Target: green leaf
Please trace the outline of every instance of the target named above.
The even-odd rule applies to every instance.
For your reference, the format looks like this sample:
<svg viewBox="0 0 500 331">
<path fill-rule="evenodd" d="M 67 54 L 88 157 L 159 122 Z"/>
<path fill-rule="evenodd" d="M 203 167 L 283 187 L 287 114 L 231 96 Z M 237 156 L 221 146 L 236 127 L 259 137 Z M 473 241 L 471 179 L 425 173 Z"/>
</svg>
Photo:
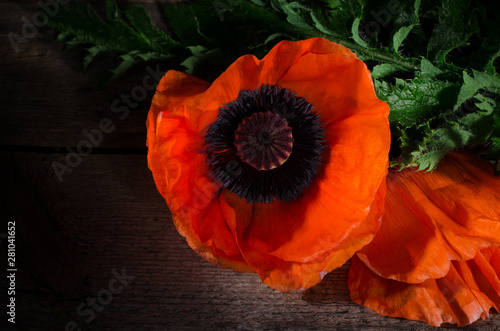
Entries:
<svg viewBox="0 0 500 331">
<path fill-rule="evenodd" d="M 419 12 L 421 4 L 421 0 L 415 0 L 414 5 L 414 11 L 415 17 L 418 21 L 419 16 Z"/>
<path fill-rule="evenodd" d="M 433 117 L 441 113 L 450 109 L 455 103 L 454 95 L 456 95 L 458 88 L 458 84 L 437 80 L 426 80 L 416 79 L 409 81 L 405 81 L 401 79 L 396 79 L 395 85 L 391 85 L 386 82 L 377 80 L 375 82 L 375 90 L 379 99 L 388 103 L 391 111 L 389 117 L 390 121 L 398 123 L 405 127 L 422 124 Z"/>
<path fill-rule="evenodd" d="M 82 71 L 85 71 L 90 64 L 95 58 L 101 54 L 106 52 L 107 48 L 106 47 L 98 46 L 94 46 L 87 49 L 88 53 L 85 57 L 83 61 L 83 66 Z"/>
<path fill-rule="evenodd" d="M 438 75 L 443 73 L 443 71 L 434 66 L 431 62 L 424 58 L 422 58 L 420 67 L 421 69 L 420 78 L 433 78 L 437 76 Z"/>
<path fill-rule="evenodd" d="M 302 16 L 298 13 L 297 9 L 306 9 L 307 11 L 307 8 L 303 6 L 296 2 L 289 3 L 288 4 L 286 0 L 278 0 L 279 3 L 283 11 L 287 16 L 287 21 L 293 25 L 303 29 L 312 29 L 313 27 L 306 22 Z"/>
<path fill-rule="evenodd" d="M 474 1 L 468 9 L 471 12 L 475 14 L 478 28 L 473 36 L 469 40 L 470 45 L 461 49 L 459 54 L 456 57 L 450 58 L 454 64 L 462 68 L 479 70 L 491 74 L 497 74 L 498 68 L 498 64 L 495 70 L 494 62 L 500 51 L 500 34 L 497 32 L 500 31 L 500 2 L 496 1 Z"/>
<path fill-rule="evenodd" d="M 371 72 L 371 75 L 373 79 L 380 79 L 391 75 L 396 72 L 401 70 L 401 68 L 392 64 L 385 63 L 378 65 L 374 66 Z"/>
<path fill-rule="evenodd" d="M 409 26 L 402 27 L 394 34 L 393 39 L 393 47 L 395 52 L 398 53 L 399 49 L 399 48 L 408 35 L 411 31 L 415 25 L 411 25 Z"/>
<path fill-rule="evenodd" d="M 409 34 L 416 25 L 419 24 L 419 12 L 421 0 L 415 0 L 413 8 L 413 16 L 408 18 L 410 24 L 403 26 L 401 26 L 393 36 L 392 41 L 394 51 L 397 53 L 399 52 L 399 49 L 404 40 L 408 37 Z M 400 19 L 405 16 L 401 14 L 396 21 L 396 25 L 400 24 L 404 20 Z"/>
<path fill-rule="evenodd" d="M 117 67 L 111 71 L 112 75 L 109 79 L 111 80 L 112 79 L 117 76 L 121 74 L 131 67 L 136 63 L 136 59 L 133 54 L 126 54 L 121 56 L 120 55 L 121 61 L 122 60 L 118 67 Z"/>
<path fill-rule="evenodd" d="M 491 75 L 474 70 L 473 71 L 473 77 L 469 76 L 464 70 L 463 75 L 463 81 L 464 83 L 461 88 L 454 108 L 455 110 L 467 100 L 475 95 L 480 89 L 484 89 L 493 93 L 500 94 L 500 76 L 496 75 Z"/>
<path fill-rule="evenodd" d="M 186 73 L 191 74 L 195 72 L 197 66 L 201 63 L 212 57 L 216 54 L 220 54 L 220 51 L 218 49 L 214 49 L 210 50 L 203 46 L 199 45 L 197 46 L 191 46 L 187 48 L 192 52 L 192 56 L 189 57 L 180 64 L 186 68 Z"/>
<path fill-rule="evenodd" d="M 496 69 L 494 65 L 495 60 L 497 60 L 500 56 L 500 50 L 499 52 L 493 55 L 486 65 L 484 69 L 485 72 L 491 75 L 497 75 L 499 74 Z"/>
<path fill-rule="evenodd" d="M 493 115 L 494 110 L 497 106 L 494 100 L 484 96 L 478 95 L 476 105 L 477 111 L 462 115 L 457 115 L 456 120 L 449 120 L 445 117 L 438 129 L 431 129 L 429 124 L 424 125 L 425 130 L 420 136 L 419 141 L 415 142 L 411 137 L 419 136 L 418 131 L 407 130 L 403 132 L 406 136 L 402 140 L 402 156 L 404 161 L 407 165 L 418 166 L 420 170 L 428 169 L 430 172 L 436 167 L 440 159 L 450 151 L 462 148 L 468 145 L 484 144 L 490 139 L 493 132 L 494 132 Z M 411 132 L 410 136 L 407 132 Z"/>
<path fill-rule="evenodd" d="M 369 48 L 368 44 L 360 37 L 359 32 L 359 26 L 361 21 L 361 17 L 358 17 L 353 21 L 351 29 L 352 35 L 353 40 L 359 45 L 365 48 Z"/>
<path fill-rule="evenodd" d="M 468 45 L 468 40 L 471 35 L 479 31 L 475 15 L 475 11 L 470 9 L 470 4 L 471 0 L 442 0 L 439 10 L 439 22 L 434 28 L 428 44 L 427 54 L 427 58 L 443 65 L 446 61 L 446 55 L 452 50 L 456 48 Z"/>
<path fill-rule="evenodd" d="M 312 20 L 314 24 L 314 27 L 323 33 L 334 36 L 340 37 L 342 36 L 338 33 L 332 30 L 331 30 L 327 27 L 317 18 L 316 14 L 312 11 L 311 10 L 310 15 Z"/>
<path fill-rule="evenodd" d="M 106 10 L 106 20 L 101 18 L 91 6 L 86 4 L 70 2 L 65 10 L 61 10 L 58 14 L 49 19 L 48 26 L 59 31 L 68 45 L 91 45 L 85 48 L 88 53 L 83 60 L 83 67 L 84 71 L 100 54 L 110 54 L 118 60 L 117 65 L 106 79 L 107 82 L 137 63 L 149 59 L 170 59 L 187 55 L 187 50 L 154 26 L 149 16 L 141 6 L 129 6 L 123 11 L 131 24 L 130 25 L 122 19 L 116 2 L 107 0 L 105 4 Z"/>
<path fill-rule="evenodd" d="M 478 110 L 457 119 L 457 122 L 464 128 L 471 132 L 471 136 L 467 144 L 485 143 L 490 137 L 494 129 L 493 112 L 496 105 L 495 100 L 478 95 L 479 102 L 475 104 Z"/>
<path fill-rule="evenodd" d="M 440 160 L 449 152 L 455 149 L 465 146 L 473 135 L 468 131 L 462 128 L 458 123 L 450 122 L 448 126 L 432 131 L 431 138 L 427 140 L 427 143 L 418 151 L 412 153 L 414 160 L 413 162 L 419 167 L 419 170 L 424 170 L 433 171 L 437 166 Z"/>
<path fill-rule="evenodd" d="M 124 9 L 125 14 L 135 29 L 144 40 L 147 43 L 153 48 L 153 47 L 157 48 L 161 51 L 167 53 L 174 47 L 179 45 L 178 43 L 157 28 L 152 22 L 150 17 L 147 13 L 142 6 L 136 5 L 132 5 Z"/>
</svg>

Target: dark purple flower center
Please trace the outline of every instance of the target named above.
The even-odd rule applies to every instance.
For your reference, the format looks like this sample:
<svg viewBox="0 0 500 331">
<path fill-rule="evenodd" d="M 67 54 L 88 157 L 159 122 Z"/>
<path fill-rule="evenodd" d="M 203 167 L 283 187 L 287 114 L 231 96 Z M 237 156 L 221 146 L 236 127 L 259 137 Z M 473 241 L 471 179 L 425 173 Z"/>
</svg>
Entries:
<svg viewBox="0 0 500 331">
<path fill-rule="evenodd" d="M 321 162 L 324 132 L 319 121 L 319 116 L 312 113 L 313 106 L 305 99 L 297 96 L 290 90 L 271 85 L 264 85 L 257 90 L 242 90 L 236 99 L 220 108 L 217 120 L 209 126 L 206 137 L 207 161 L 214 178 L 223 187 L 252 203 L 270 203 L 276 200 L 289 201 L 298 197 L 310 184 L 317 172 L 317 168 Z"/>
</svg>

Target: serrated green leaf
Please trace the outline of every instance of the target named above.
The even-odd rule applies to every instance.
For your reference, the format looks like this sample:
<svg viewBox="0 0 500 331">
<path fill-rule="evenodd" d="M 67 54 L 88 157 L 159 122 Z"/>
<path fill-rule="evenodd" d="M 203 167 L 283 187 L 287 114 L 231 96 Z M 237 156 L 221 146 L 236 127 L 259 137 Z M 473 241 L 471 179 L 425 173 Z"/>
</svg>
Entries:
<svg viewBox="0 0 500 331">
<path fill-rule="evenodd" d="M 137 61 L 134 55 L 135 54 L 125 54 L 120 56 L 120 64 L 114 69 L 109 71 L 109 73 L 103 77 L 101 81 L 100 86 L 102 86 L 106 85 L 115 78 L 123 73 L 137 63 Z"/>
<path fill-rule="evenodd" d="M 457 119 L 457 121 L 461 126 L 471 133 L 471 136 L 467 142 L 467 144 L 472 144 L 483 143 L 487 141 L 490 137 L 494 129 L 493 114 L 495 103 L 492 99 L 487 100 L 484 97 L 484 100 L 480 102 L 476 103 L 476 107 L 480 110 L 466 115 Z"/>
<path fill-rule="evenodd" d="M 60 31 L 65 35 L 70 37 L 66 40 L 68 45 L 90 45 L 87 49 L 88 53 L 83 60 L 83 69 L 87 68 L 90 63 L 100 54 L 107 53 L 118 59 L 118 66 L 109 72 L 105 81 L 109 81 L 129 68 L 134 64 L 149 59 L 163 59 L 179 57 L 183 58 L 187 52 L 185 48 L 178 44 L 163 32 L 157 29 L 151 21 L 149 16 L 141 6 L 129 6 L 122 12 L 126 15 L 121 15 L 116 2 L 107 0 L 105 4 L 106 10 L 106 20 L 101 18 L 89 4 L 71 2 L 56 15 L 50 18 L 47 26 Z M 130 26 L 122 17 L 128 18 Z"/>
<path fill-rule="evenodd" d="M 332 10 L 341 6 L 341 0 L 323 0 L 326 4 L 327 2 L 328 7 Z"/>
<path fill-rule="evenodd" d="M 190 74 L 194 74 L 199 64 L 218 56 L 220 56 L 220 49 L 207 49 L 205 46 L 199 45 L 195 46 L 191 46 L 187 48 L 192 52 L 192 56 L 189 57 L 180 64 L 186 68 L 186 73 Z"/>
<path fill-rule="evenodd" d="M 422 58 L 420 66 L 421 70 L 420 75 L 421 78 L 433 78 L 440 74 L 444 73 L 443 72 L 432 64 L 428 59 Z"/>
<path fill-rule="evenodd" d="M 387 102 L 390 108 L 390 113 L 389 117 L 390 121 L 398 123 L 405 127 L 424 123 L 431 118 L 451 108 L 455 104 L 454 97 L 458 90 L 458 84 L 436 80 L 424 80 L 416 79 L 409 81 L 405 81 L 400 79 L 396 79 L 396 83 L 392 86 L 386 82 L 375 80 L 375 90 L 379 99 Z"/>
<path fill-rule="evenodd" d="M 118 67 L 113 70 L 114 76 L 116 76 L 122 73 L 136 63 L 136 61 L 135 57 L 131 54 L 127 54 L 120 56 L 120 57 L 122 61 Z"/>
<path fill-rule="evenodd" d="M 310 15 L 313 22 L 315 28 L 319 30 L 319 31 L 328 35 L 337 36 L 337 37 L 341 37 L 342 36 L 338 33 L 330 29 L 324 25 L 323 24 L 317 17 L 315 13 L 312 11 L 310 11 Z"/>
<path fill-rule="evenodd" d="M 472 136 L 472 133 L 462 128 L 458 123 L 450 122 L 448 126 L 432 131 L 431 139 L 427 139 L 428 143 L 421 147 L 421 150 L 411 153 L 414 159 L 414 163 L 419 167 L 419 170 L 424 170 L 433 171 L 437 166 L 440 160 L 449 152 L 455 149 L 460 148 L 466 145 Z"/>
<path fill-rule="evenodd" d="M 285 37 L 287 36 L 281 33 L 273 33 L 275 34 L 271 34 L 269 37 L 268 36 L 264 42 L 264 44 L 268 44 L 269 43 L 275 39 L 281 37 Z"/>
<path fill-rule="evenodd" d="M 394 34 L 392 38 L 392 43 L 394 51 L 398 53 L 401 45 L 415 26 L 419 23 L 419 11 L 421 0 L 415 0 L 413 7 L 413 15 L 407 19 L 410 24 L 404 25 L 405 26 L 400 26 Z M 397 26 L 403 22 L 402 18 L 404 14 L 401 14 L 396 21 L 395 24 Z"/>
<path fill-rule="evenodd" d="M 474 11 L 469 9 L 471 0 L 442 0 L 439 15 L 439 22 L 434 28 L 428 44 L 427 54 L 427 58 L 441 64 L 445 64 L 446 60 L 446 55 L 452 50 L 459 47 L 466 46 L 471 35 L 479 31 Z"/>
<path fill-rule="evenodd" d="M 497 60 L 500 56 L 500 50 L 499 52 L 493 55 L 490 59 L 486 65 L 484 69 L 485 72 L 491 75 L 497 75 L 499 74 L 496 69 L 494 65 L 495 60 Z"/>
<path fill-rule="evenodd" d="M 359 32 L 359 26 L 361 21 L 361 17 L 357 17 L 353 22 L 351 28 L 352 37 L 355 42 L 359 45 L 365 48 L 369 48 L 368 44 L 360 37 Z"/>
<path fill-rule="evenodd" d="M 189 46 L 188 48 L 191 52 L 193 54 L 180 64 L 186 68 L 186 73 L 191 74 L 194 72 L 197 65 L 201 60 L 202 57 L 210 51 L 205 47 L 201 45 L 196 45 L 198 46 Z"/>
<path fill-rule="evenodd" d="M 464 70 L 463 75 L 463 81 L 464 83 L 461 88 L 455 105 L 454 110 L 458 109 L 464 102 L 474 96 L 480 89 L 484 89 L 493 93 L 500 94 L 500 76 L 496 75 L 490 75 L 479 71 L 473 70 L 473 77 L 469 76 Z"/>
<path fill-rule="evenodd" d="M 142 38 L 153 48 L 153 47 L 157 48 L 163 52 L 167 53 L 174 47 L 179 45 L 172 38 L 168 36 L 163 32 L 159 30 L 152 22 L 150 17 L 142 6 L 138 5 L 132 5 L 125 8 L 124 11 L 128 19 L 132 25 Z"/>
<path fill-rule="evenodd" d="M 411 25 L 409 26 L 402 27 L 394 34 L 393 39 L 393 47 L 395 52 L 398 53 L 399 49 L 399 48 L 408 35 L 411 31 L 415 25 Z"/>
<path fill-rule="evenodd" d="M 373 79 L 380 79 L 391 75 L 396 72 L 401 70 L 402 69 L 397 66 L 390 64 L 385 63 L 383 64 L 377 65 L 372 68 L 371 75 Z"/>
<path fill-rule="evenodd" d="M 301 15 L 296 11 L 293 9 L 304 9 L 306 8 L 296 2 L 289 3 L 285 0 L 279 0 L 279 5 L 280 3 L 281 8 L 286 15 L 287 21 L 293 25 L 303 29 L 313 29 L 313 27 L 307 23 Z"/>
<path fill-rule="evenodd" d="M 496 74 L 499 68 L 497 63 L 496 71 L 492 61 L 500 51 L 500 34 L 497 32 L 500 31 L 500 2 L 496 1 L 473 1 L 468 9 L 472 13 L 476 16 L 478 29 L 475 33 L 476 35 L 469 39 L 470 45 L 460 50 L 460 54 L 450 59 L 454 64 L 462 68 L 473 69 L 485 72 L 491 74 Z"/>
<path fill-rule="evenodd" d="M 417 143 L 408 138 L 405 138 L 405 148 L 403 151 L 403 158 L 406 158 L 408 164 L 415 166 L 419 166 L 420 170 L 427 169 L 431 171 L 436 167 L 440 159 L 450 151 L 462 148 L 468 145 L 486 143 L 490 138 L 494 128 L 493 121 L 493 107 L 496 107 L 494 100 L 484 97 L 478 96 L 478 100 L 477 107 L 484 109 L 458 117 L 456 121 L 446 121 L 437 129 L 431 130 L 428 124 L 426 126 L 425 136 Z M 409 153 L 412 157 L 407 157 Z"/>
<path fill-rule="evenodd" d="M 94 46 L 87 49 L 88 53 L 85 57 L 83 61 L 83 66 L 82 71 L 85 71 L 91 63 L 98 55 L 106 52 L 107 48 L 100 46 Z"/>
<path fill-rule="evenodd" d="M 438 164 L 445 155 L 453 149 L 444 148 L 446 149 L 443 149 L 432 151 L 419 155 L 415 154 L 414 157 L 415 166 L 417 166 L 419 171 L 426 170 L 430 172 L 436 169 Z"/>
</svg>

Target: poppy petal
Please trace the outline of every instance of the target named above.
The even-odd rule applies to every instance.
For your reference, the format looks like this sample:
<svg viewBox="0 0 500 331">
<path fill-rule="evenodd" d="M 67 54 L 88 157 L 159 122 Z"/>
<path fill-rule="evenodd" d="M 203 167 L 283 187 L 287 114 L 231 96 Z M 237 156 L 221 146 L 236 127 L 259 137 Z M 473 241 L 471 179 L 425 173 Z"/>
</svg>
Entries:
<svg viewBox="0 0 500 331">
<path fill-rule="evenodd" d="M 410 283 L 418 283 L 430 278 L 439 278 L 446 274 L 450 265 L 450 260 L 465 260 L 473 258 L 478 250 L 493 245 L 500 245 L 500 178 L 494 177 L 491 165 L 474 155 L 463 153 L 449 153 L 433 173 L 419 172 L 408 169 L 398 172 L 390 170 L 387 179 L 387 188 L 386 209 L 380 229 L 373 241 L 358 253 L 359 258 L 376 273 L 384 277 Z"/>
<path fill-rule="evenodd" d="M 383 139 L 384 126 L 387 125 L 381 114 L 378 122 L 372 118 L 354 118 L 346 120 L 327 133 L 328 144 L 332 146 L 324 166 L 320 170 L 316 178 L 302 196 L 292 203 L 282 202 L 275 202 L 271 204 L 254 204 L 252 221 L 245 230 L 252 241 L 250 245 L 263 252 L 277 257 L 285 261 L 308 262 L 333 248 L 342 249 L 341 244 L 353 229 L 363 223 L 373 203 L 375 193 L 384 181 L 388 166 L 387 151 L 390 136 L 386 135 L 386 143 L 379 142 Z M 361 169 L 370 168 L 371 176 L 367 176 Z M 352 134 L 354 130 L 363 130 L 363 135 Z M 359 143 L 358 139 L 364 139 L 364 144 Z"/>
<path fill-rule="evenodd" d="M 457 324 L 461 326 L 469 324 L 480 318 L 484 319 L 489 316 L 489 311 L 492 307 L 499 311 L 500 305 L 500 247 L 490 247 L 477 252 L 474 259 L 466 261 L 453 261 L 446 275 L 438 279 L 428 279 L 418 284 L 410 284 L 380 277 L 373 272 L 356 256 L 352 258 L 348 276 L 348 284 L 352 300 L 359 304 L 364 305 L 381 315 L 423 321 L 434 326 L 439 326 L 444 323 Z"/>
<path fill-rule="evenodd" d="M 331 60 L 335 62 L 335 58 L 350 59 L 347 63 L 354 61 L 361 63 L 353 52 L 344 47 L 321 38 L 312 38 L 296 42 L 283 41 L 278 44 L 261 60 L 252 55 L 244 55 L 231 64 L 224 73 L 215 80 L 207 91 L 185 103 L 188 109 L 192 108 L 187 117 L 187 127 L 198 132 L 203 130 L 215 121 L 219 112 L 219 108 L 236 99 L 241 90 L 254 90 L 265 84 L 277 85 L 284 88 L 290 88 L 280 80 L 290 70 L 294 67 L 301 58 L 308 54 L 316 55 L 327 54 L 334 54 Z M 306 79 L 309 84 L 308 89 L 313 89 L 314 80 Z M 314 71 L 324 73 L 321 68 L 315 66 Z M 373 90 L 373 85 L 369 85 L 368 90 Z M 366 69 L 365 75 L 370 72 Z M 361 88 L 367 88 L 363 84 Z M 373 96 L 373 93 L 366 93 Z"/>
<path fill-rule="evenodd" d="M 360 248 L 370 242 L 380 225 L 380 219 L 384 204 L 385 186 L 383 183 L 376 195 L 367 217 L 359 226 L 353 227 L 338 244 L 332 247 L 330 242 L 322 241 L 323 237 L 319 237 L 322 255 L 315 254 L 314 258 L 306 262 L 286 261 L 274 255 L 262 251 L 249 231 L 250 225 L 254 220 L 251 215 L 257 204 L 247 204 L 244 200 L 225 190 L 222 195 L 223 199 L 223 211 L 227 220 L 233 220 L 228 223 L 232 231 L 237 234 L 238 245 L 246 261 L 256 271 L 263 282 L 273 288 L 285 292 L 308 288 L 318 283 L 329 272 L 341 266 Z"/>
<path fill-rule="evenodd" d="M 168 176 L 165 173 L 165 169 L 160 160 L 160 156 L 156 148 L 156 136 L 157 118 L 160 112 L 164 111 L 168 112 L 172 111 L 175 107 L 191 96 L 198 94 L 206 90 L 211 84 L 193 76 L 188 75 L 184 73 L 175 71 L 168 71 L 161 80 L 157 87 L 155 95 L 154 95 L 146 123 L 147 131 L 148 161 L 148 165 L 152 173 L 159 191 L 165 199 L 167 195 L 166 186 Z"/>
<path fill-rule="evenodd" d="M 186 129 L 184 117 L 175 117 L 175 111 L 182 107 L 181 103 L 207 88 L 208 83 L 182 73 L 171 71 L 165 75 L 158 87 L 148 118 L 148 163 L 153 173 L 159 192 L 163 195 L 171 210 L 174 222 L 179 232 L 185 237 L 192 248 L 208 260 L 216 264 L 232 268 L 239 271 L 251 271 L 241 256 L 232 233 L 228 230 L 221 213 L 220 203 L 212 198 L 219 188 L 210 178 L 206 168 L 206 162 L 204 156 L 199 152 L 204 141 L 204 137 L 200 134 Z M 210 219 L 211 223 L 206 223 L 205 219 Z M 191 185 L 184 185 L 189 181 Z"/>
<path fill-rule="evenodd" d="M 314 100 L 314 107 L 313 112 L 320 114 L 320 118 L 325 129 L 341 120 L 357 114 L 364 116 L 378 116 L 380 107 L 384 104 L 376 97 L 375 93 L 366 93 L 374 89 L 370 73 L 363 62 L 349 54 L 342 53 L 326 54 L 309 54 L 302 55 L 280 80 L 279 84 L 289 89 L 300 91 L 300 95 L 308 100 Z"/>
</svg>

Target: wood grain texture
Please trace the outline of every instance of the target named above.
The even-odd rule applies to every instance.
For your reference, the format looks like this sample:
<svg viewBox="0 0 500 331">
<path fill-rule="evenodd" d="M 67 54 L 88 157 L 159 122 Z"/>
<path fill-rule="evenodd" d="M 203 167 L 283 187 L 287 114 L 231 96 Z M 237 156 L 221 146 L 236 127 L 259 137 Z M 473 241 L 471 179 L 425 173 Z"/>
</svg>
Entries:
<svg viewBox="0 0 500 331">
<path fill-rule="evenodd" d="M 0 52 L 0 124 L 0 214 L 3 234 L 7 220 L 16 222 L 17 257 L 18 265 L 16 298 L 17 306 L 17 330 L 63 330 L 67 326 L 75 325 L 83 330 L 196 330 L 200 329 L 285 330 L 430 330 L 435 329 L 423 323 L 383 317 L 350 301 L 346 283 L 348 265 L 332 272 L 318 285 L 308 290 L 284 294 L 264 286 L 255 274 L 241 274 L 215 267 L 194 253 L 173 226 L 169 210 L 156 189 L 145 156 L 145 120 L 152 92 L 123 120 L 110 110 L 110 103 L 139 84 L 147 73 L 146 68 L 139 68 L 102 90 L 95 90 L 102 68 L 94 67 L 86 74 L 79 73 L 80 59 L 76 53 L 63 53 L 52 32 L 43 29 L 15 54 L 6 38 L 10 30 L 19 33 L 22 16 L 31 17 L 37 8 L 35 2 L 9 2 L 0 4 L 0 12 L 5 14 L 0 26 L 3 40 Z M 67 164 L 67 146 L 76 148 L 81 141 L 87 139 L 81 132 L 98 127 L 103 118 L 109 118 L 116 127 L 113 132 L 103 135 L 102 142 L 69 171 L 58 177 L 53 168 L 54 163 Z M 496 313 L 490 320 L 476 322 L 464 330 L 500 330 L 500 316 Z M 6 268 L 5 245 L 1 244 L 1 306 L 5 308 Z M 106 303 L 91 309 L 89 303 L 97 297 Z M 11 326 L 6 324 L 3 310 L 1 330 Z M 145 0 L 149 9 L 154 10 L 157 5 Z"/>
<path fill-rule="evenodd" d="M 6 19 L 2 19 L 1 25 L 2 33 L 0 77 L 0 103 L 2 107 L 0 114 L 0 123 L 5 123 L 0 133 L 0 144 L 5 146 L 24 147 L 48 147 L 64 152 L 67 146 L 75 147 L 85 137 L 81 131 L 96 129 L 103 118 L 111 119 L 116 129 L 104 138 L 98 148 L 129 148 L 145 150 L 145 122 L 151 98 L 154 93 L 154 78 L 147 78 L 146 84 L 148 88 L 144 87 L 144 79 L 151 76 L 148 70 L 163 72 L 168 69 L 157 63 L 134 67 L 130 73 L 121 77 L 111 84 L 101 89 L 96 88 L 100 80 L 109 67 L 103 68 L 107 63 L 97 60 L 85 73 L 81 72 L 84 52 L 80 47 L 66 51 L 62 44 L 56 41 L 56 33 L 46 28 L 38 28 L 38 33 L 28 34 L 23 43 L 16 43 L 17 54 L 8 37 L 11 32 L 23 38 L 23 28 L 25 20 L 32 22 L 37 6 L 35 2 L 25 3 L 0 3 L 0 11 Z M 158 12 L 156 4 L 145 5 L 149 12 Z M 141 94 L 143 87 L 147 95 Z M 124 107 L 129 111 L 118 111 Z"/>
</svg>

